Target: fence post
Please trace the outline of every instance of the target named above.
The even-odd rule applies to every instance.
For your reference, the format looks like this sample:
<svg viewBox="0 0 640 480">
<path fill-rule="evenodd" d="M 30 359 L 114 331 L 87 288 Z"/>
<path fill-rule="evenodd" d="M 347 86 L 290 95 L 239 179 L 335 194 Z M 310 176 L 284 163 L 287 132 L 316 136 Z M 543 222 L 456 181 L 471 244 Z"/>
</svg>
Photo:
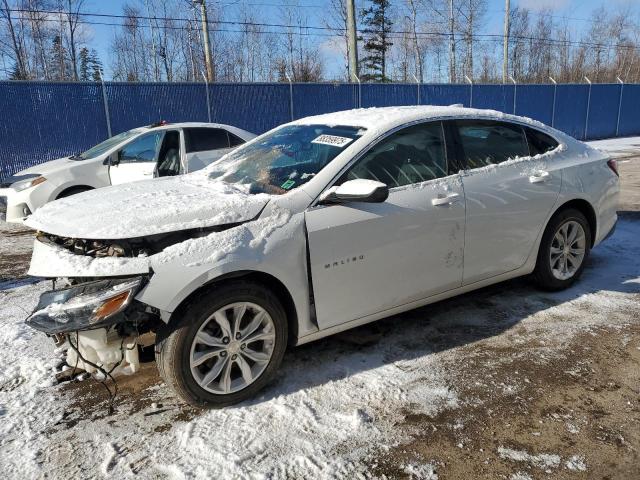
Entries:
<svg viewBox="0 0 640 480">
<path fill-rule="evenodd" d="M 291 121 L 295 120 L 294 119 L 294 112 L 293 91 L 292 80 L 291 78 L 287 72 L 285 72 L 285 76 L 289 83 L 290 103 L 290 109 Z"/>
<path fill-rule="evenodd" d="M 417 104 L 419 105 L 421 104 L 420 100 L 420 82 L 418 78 L 417 78 L 415 74 L 412 74 L 412 75 L 418 86 L 417 89 Z"/>
<path fill-rule="evenodd" d="M 617 117 L 616 128 L 615 136 L 618 137 L 619 135 L 619 127 L 621 112 L 622 101 L 623 95 L 624 82 L 621 80 L 619 76 L 617 76 L 616 79 L 620 84 L 620 89 L 619 100 Z"/>
<path fill-rule="evenodd" d="M 514 79 L 512 75 L 509 75 L 509 79 L 514 85 L 514 91 L 513 108 L 513 112 L 514 116 L 516 113 L 516 109 L 517 101 L 516 103 L 517 93 L 517 83 L 515 79 Z"/>
<path fill-rule="evenodd" d="M 584 138 L 582 139 L 586 140 L 587 138 L 588 125 L 590 109 L 590 104 L 591 92 L 592 82 L 587 78 L 589 77 L 584 76 L 584 79 L 588 82 L 589 86 L 588 95 L 587 107 L 585 123 L 584 132 Z"/>
<path fill-rule="evenodd" d="M 553 98 L 552 113 L 551 126 L 554 127 L 555 115 L 556 103 L 557 83 L 554 78 L 553 79 L 550 75 L 549 78 L 553 84 L 554 85 Z"/>
<path fill-rule="evenodd" d="M 358 84 L 358 101 L 357 108 L 361 108 L 361 82 L 358 76 L 354 73 L 352 73 L 353 78 L 355 78 Z"/>
<path fill-rule="evenodd" d="M 209 86 L 207 78 L 203 71 L 201 74 L 204 80 L 206 92 L 207 111 L 208 117 L 208 122 L 211 123 L 212 121 L 211 114 L 210 101 Z"/>
<path fill-rule="evenodd" d="M 101 70 L 99 68 L 98 71 L 100 78 L 102 92 L 103 102 L 105 113 L 107 128 L 108 138 L 112 138 L 112 133 L 110 119 L 110 115 L 107 96 L 106 89 L 104 81 Z"/>
<path fill-rule="evenodd" d="M 473 81 L 466 75 L 463 76 L 470 85 L 470 108 L 474 107 L 473 106 Z"/>
</svg>

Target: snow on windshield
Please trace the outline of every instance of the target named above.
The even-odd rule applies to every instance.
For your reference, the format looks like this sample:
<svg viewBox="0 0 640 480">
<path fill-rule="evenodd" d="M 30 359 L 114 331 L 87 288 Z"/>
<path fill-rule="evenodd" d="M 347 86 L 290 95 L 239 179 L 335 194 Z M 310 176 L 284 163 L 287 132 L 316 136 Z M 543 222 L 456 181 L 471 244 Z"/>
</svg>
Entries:
<svg viewBox="0 0 640 480">
<path fill-rule="evenodd" d="M 307 182 L 347 147 L 363 134 L 363 129 L 351 126 L 303 125 L 286 125 L 262 137 L 259 141 L 253 142 L 231 153 L 205 170 L 206 174 L 211 178 L 222 180 L 227 183 L 248 186 L 249 193 L 283 194 Z"/>
</svg>

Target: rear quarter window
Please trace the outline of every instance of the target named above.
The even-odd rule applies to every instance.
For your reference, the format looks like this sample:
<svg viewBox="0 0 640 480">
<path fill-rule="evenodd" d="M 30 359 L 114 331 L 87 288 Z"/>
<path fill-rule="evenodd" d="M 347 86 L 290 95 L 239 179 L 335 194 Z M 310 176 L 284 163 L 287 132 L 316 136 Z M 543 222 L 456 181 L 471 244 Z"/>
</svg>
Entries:
<svg viewBox="0 0 640 480">
<path fill-rule="evenodd" d="M 529 147 L 530 155 L 533 156 L 549 152 L 558 147 L 559 143 L 549 135 L 532 128 L 526 127 L 525 131 Z"/>
<path fill-rule="evenodd" d="M 226 130 L 215 128 L 188 128 L 184 130 L 185 138 L 185 142 L 186 152 L 189 153 L 229 148 L 229 139 Z"/>
</svg>

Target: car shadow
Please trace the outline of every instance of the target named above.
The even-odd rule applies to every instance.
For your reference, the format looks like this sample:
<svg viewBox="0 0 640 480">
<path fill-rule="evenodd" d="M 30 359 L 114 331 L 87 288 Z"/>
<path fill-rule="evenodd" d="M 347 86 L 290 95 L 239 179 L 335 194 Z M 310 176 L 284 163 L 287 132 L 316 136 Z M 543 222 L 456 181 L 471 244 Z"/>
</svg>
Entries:
<svg viewBox="0 0 640 480">
<path fill-rule="evenodd" d="M 500 283 L 391 317 L 298 347 L 289 349 L 276 381 L 255 399 L 240 403 L 238 407 L 247 406 L 348 377 L 357 373 L 402 361 L 411 360 L 480 341 L 500 334 L 512 328 L 528 317 L 596 293 L 627 294 L 639 294 L 640 288 L 640 212 L 622 212 L 615 233 L 592 251 L 582 276 L 571 288 L 558 292 L 539 291 L 526 277 Z M 562 310 L 553 313 L 554 318 L 563 317 Z"/>
</svg>

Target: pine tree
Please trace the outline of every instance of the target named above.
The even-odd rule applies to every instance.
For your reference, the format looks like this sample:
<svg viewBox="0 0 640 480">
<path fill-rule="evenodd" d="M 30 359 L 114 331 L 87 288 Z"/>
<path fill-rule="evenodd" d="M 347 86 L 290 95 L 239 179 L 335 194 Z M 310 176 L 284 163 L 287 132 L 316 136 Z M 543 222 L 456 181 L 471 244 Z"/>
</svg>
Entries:
<svg viewBox="0 0 640 480">
<path fill-rule="evenodd" d="M 96 50 L 92 49 L 89 56 L 90 67 L 90 71 L 91 79 L 95 82 L 99 82 L 102 80 L 103 70 L 103 66 L 101 61 Z"/>
<path fill-rule="evenodd" d="M 56 35 L 52 40 L 51 55 L 52 60 L 51 61 L 52 78 L 55 80 L 64 80 L 67 78 L 66 74 L 68 65 L 68 58 L 67 53 L 60 36 Z"/>
<path fill-rule="evenodd" d="M 90 55 L 89 51 L 85 46 L 80 50 L 79 57 L 80 61 L 79 72 L 79 77 L 80 81 L 89 81 L 90 77 Z"/>
<path fill-rule="evenodd" d="M 366 72 L 360 77 L 364 81 L 387 82 L 391 80 L 386 76 L 386 53 L 393 44 L 389 39 L 393 23 L 390 18 L 390 4 L 389 0 L 369 0 L 371 4 L 369 8 L 363 9 L 361 13 L 365 27 L 364 32 L 364 49 L 367 53 L 361 62 Z"/>
</svg>

